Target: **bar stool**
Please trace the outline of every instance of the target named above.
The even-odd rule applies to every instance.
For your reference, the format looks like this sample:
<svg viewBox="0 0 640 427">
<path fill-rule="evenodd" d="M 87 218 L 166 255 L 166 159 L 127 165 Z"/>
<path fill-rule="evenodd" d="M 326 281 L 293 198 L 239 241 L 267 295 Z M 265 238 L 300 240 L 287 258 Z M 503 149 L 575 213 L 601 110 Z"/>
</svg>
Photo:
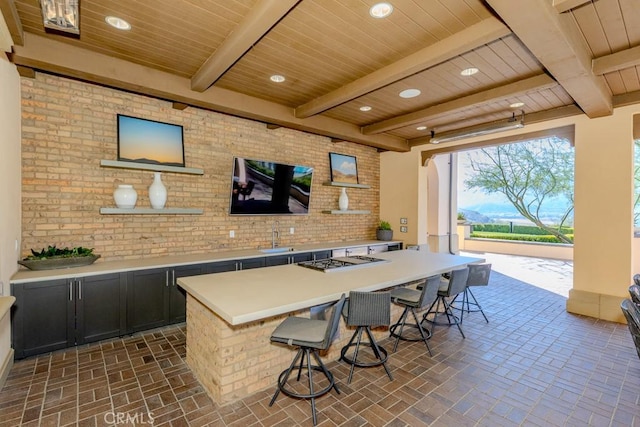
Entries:
<svg viewBox="0 0 640 427">
<path fill-rule="evenodd" d="M 371 327 L 382 326 L 390 326 L 390 306 L 391 300 L 389 292 L 366 292 L 350 291 L 348 301 L 344 304 L 343 313 L 347 326 L 357 326 L 348 344 L 342 348 L 340 359 L 351 365 L 348 380 L 350 385 L 355 367 L 372 367 L 383 365 L 389 379 L 394 380 L 386 363 L 388 356 L 386 349 L 378 344 L 371 332 Z M 361 346 L 370 347 L 373 353 L 375 360 L 367 362 L 358 359 Z M 362 332 L 366 332 L 369 342 L 362 342 Z M 351 355 L 346 354 L 352 346 L 354 350 Z"/>
<path fill-rule="evenodd" d="M 453 300 L 459 294 L 465 291 L 469 272 L 468 267 L 451 271 L 449 280 L 441 278 L 436 300 L 431 305 L 428 310 L 424 315 L 422 321 L 432 323 L 432 333 L 436 325 L 456 325 L 463 338 L 466 338 L 460 326 L 461 321 L 453 312 L 450 304 L 447 299 Z M 446 315 L 448 322 L 440 322 L 436 320 L 438 316 Z M 441 312 L 439 309 L 441 301 L 444 309 Z M 428 314 L 433 314 L 433 319 L 428 318 Z M 435 310 L 432 309 L 435 304 Z"/>
<path fill-rule="evenodd" d="M 404 306 L 403 313 L 395 324 L 390 327 L 390 335 L 396 338 L 393 350 L 394 353 L 400 340 L 409 341 L 424 341 L 430 356 L 432 354 L 427 340 L 431 337 L 431 332 L 423 328 L 416 315 L 416 309 L 421 310 L 432 304 L 437 299 L 438 288 L 440 284 L 440 276 L 432 276 L 427 278 L 420 290 L 403 287 L 394 288 L 391 292 L 391 299 L 393 303 Z M 417 329 L 421 338 L 414 338 L 404 334 L 404 326 Z M 406 323 L 407 317 L 410 312 L 416 323 Z M 398 332 L 395 331 L 400 328 Z"/>
<path fill-rule="evenodd" d="M 345 301 L 345 294 L 342 294 L 340 300 L 334 305 L 332 314 L 328 320 L 320 320 L 297 317 L 287 317 L 274 331 L 271 336 L 271 342 L 284 344 L 298 347 L 297 353 L 289 367 L 280 373 L 276 390 L 269 404 L 272 406 L 280 392 L 288 396 L 301 399 L 311 399 L 313 425 L 317 425 L 315 398 L 326 394 L 333 388 L 339 395 L 340 393 L 332 375 L 323 363 L 319 356 L 318 351 L 328 349 L 337 331 L 341 314 Z M 291 373 L 294 368 L 298 367 L 297 381 L 299 381 L 306 360 L 309 389 L 309 393 L 297 393 L 288 382 Z M 314 390 L 313 371 L 321 371 L 328 382 L 327 386 L 319 390 Z M 317 364 L 312 366 L 311 360 L 312 354 Z"/>
<path fill-rule="evenodd" d="M 462 303 L 461 307 L 457 307 L 453 304 L 458 300 L 459 294 L 452 303 L 452 308 L 456 309 L 461 311 L 460 322 L 463 322 L 464 313 L 481 312 L 486 322 L 489 323 L 488 319 L 481 306 L 472 292 L 470 287 L 479 286 L 488 286 L 491 269 L 492 264 L 472 264 L 468 265 L 469 271 L 467 282 L 467 286 L 462 294 Z M 469 301 L 471 297 L 474 301 Z"/>
</svg>

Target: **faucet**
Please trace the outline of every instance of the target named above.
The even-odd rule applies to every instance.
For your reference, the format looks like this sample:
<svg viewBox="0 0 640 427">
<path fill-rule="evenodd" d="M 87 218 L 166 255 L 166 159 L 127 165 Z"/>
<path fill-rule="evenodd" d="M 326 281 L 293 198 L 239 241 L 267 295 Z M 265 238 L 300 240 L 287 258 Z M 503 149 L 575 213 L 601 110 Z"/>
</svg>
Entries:
<svg viewBox="0 0 640 427">
<path fill-rule="evenodd" d="M 278 221 L 274 221 L 272 225 L 272 248 L 275 248 L 279 246 L 280 242 L 280 238 L 279 223 Z"/>
</svg>

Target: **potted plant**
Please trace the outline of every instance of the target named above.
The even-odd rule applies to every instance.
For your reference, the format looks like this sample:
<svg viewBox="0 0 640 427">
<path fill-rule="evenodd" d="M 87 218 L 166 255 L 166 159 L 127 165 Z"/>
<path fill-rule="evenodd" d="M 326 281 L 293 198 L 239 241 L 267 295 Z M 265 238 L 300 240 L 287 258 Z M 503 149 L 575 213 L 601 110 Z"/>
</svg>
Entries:
<svg viewBox="0 0 640 427">
<path fill-rule="evenodd" d="M 381 220 L 376 231 L 376 236 L 378 240 L 387 241 L 388 241 L 392 240 L 393 236 L 393 231 L 389 222 L 382 220 Z"/>
<path fill-rule="evenodd" d="M 70 249 L 66 247 L 62 249 L 58 248 L 54 245 L 41 250 L 40 252 L 31 249 L 32 254 L 17 262 L 31 270 L 42 270 L 64 268 L 82 266 L 91 264 L 101 256 L 93 254 L 93 248 L 75 247 Z"/>
<path fill-rule="evenodd" d="M 466 221 L 466 217 L 464 213 L 462 212 L 458 212 L 457 216 L 457 220 L 458 224 L 461 224 L 465 222 Z"/>
</svg>

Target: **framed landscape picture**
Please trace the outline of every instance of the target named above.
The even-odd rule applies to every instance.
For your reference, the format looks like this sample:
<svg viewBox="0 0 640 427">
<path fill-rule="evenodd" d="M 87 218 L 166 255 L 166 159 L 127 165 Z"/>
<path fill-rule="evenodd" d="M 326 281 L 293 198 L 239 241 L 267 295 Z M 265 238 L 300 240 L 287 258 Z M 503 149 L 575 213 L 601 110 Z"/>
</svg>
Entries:
<svg viewBox="0 0 640 427">
<path fill-rule="evenodd" d="M 165 123 L 117 114 L 118 161 L 153 164 L 181 167 L 185 167 L 183 136 L 183 126 Z"/>
<path fill-rule="evenodd" d="M 331 181 L 334 182 L 358 184 L 358 176 L 356 158 L 353 156 L 335 153 L 329 153 L 330 163 Z"/>
</svg>

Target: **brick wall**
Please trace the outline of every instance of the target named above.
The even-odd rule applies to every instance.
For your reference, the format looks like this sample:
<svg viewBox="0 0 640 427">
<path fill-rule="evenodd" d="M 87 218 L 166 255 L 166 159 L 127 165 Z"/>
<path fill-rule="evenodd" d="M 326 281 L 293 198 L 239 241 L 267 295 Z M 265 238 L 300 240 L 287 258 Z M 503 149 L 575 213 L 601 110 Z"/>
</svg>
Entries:
<svg viewBox="0 0 640 427">
<path fill-rule="evenodd" d="M 376 149 L 352 143 L 332 143 L 328 138 L 283 128 L 269 130 L 261 123 L 190 107 L 182 111 L 173 109 L 169 102 L 37 72 L 35 79 L 22 78 L 22 254 L 27 254 L 30 248 L 39 249 L 48 245 L 92 247 L 105 260 L 144 258 L 173 254 L 200 253 L 234 249 L 265 247 L 271 244 L 271 224 L 278 219 L 282 233 L 282 245 L 374 238 L 379 212 L 379 156 Z M 186 167 L 203 168 L 204 176 L 163 172 L 162 179 L 168 191 L 167 207 L 202 208 L 204 215 L 100 215 L 100 207 L 115 207 L 113 192 L 118 184 L 132 184 L 138 193 L 137 207 L 150 207 L 147 190 L 153 179 L 153 172 L 100 167 L 100 160 L 117 160 L 117 130 L 116 117 L 117 113 L 180 125 L 184 128 Z M 315 167 L 309 216 L 257 216 L 241 217 L 228 215 L 233 156 L 267 160 Z M 356 156 L 360 182 L 370 185 L 372 189 L 348 189 L 350 209 L 371 210 L 371 215 L 323 215 L 322 210 L 337 209 L 340 189 L 321 185 L 330 179 L 328 152 L 337 152 Z M 287 234 L 290 227 L 295 227 L 295 235 Z M 235 238 L 229 238 L 229 230 L 235 230 Z"/>
</svg>

